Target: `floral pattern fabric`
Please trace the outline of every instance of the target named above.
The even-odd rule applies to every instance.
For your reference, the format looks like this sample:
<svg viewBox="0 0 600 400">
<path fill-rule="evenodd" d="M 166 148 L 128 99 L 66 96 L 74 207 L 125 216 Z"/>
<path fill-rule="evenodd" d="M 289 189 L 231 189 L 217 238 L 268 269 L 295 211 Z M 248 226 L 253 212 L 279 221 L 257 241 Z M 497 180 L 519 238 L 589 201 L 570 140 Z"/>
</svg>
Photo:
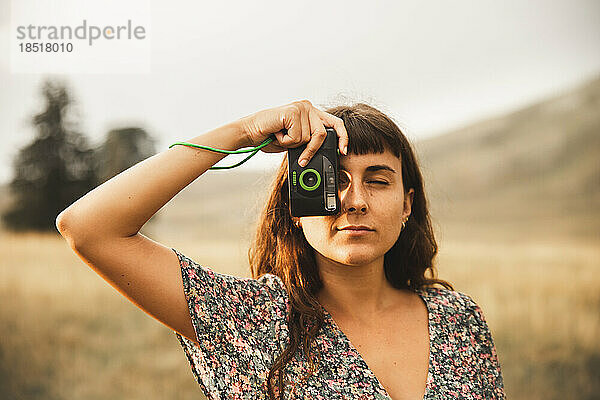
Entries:
<svg viewBox="0 0 600 400">
<path fill-rule="evenodd" d="M 198 344 L 174 331 L 189 361 L 193 374 L 207 398 L 211 400 L 240 399 L 268 399 L 266 381 L 270 366 L 290 341 L 286 317 L 289 310 L 288 297 L 280 277 L 267 273 L 258 279 L 242 278 L 215 272 L 209 268 L 198 264 L 173 248 L 180 262 L 185 295 Z M 430 356 L 424 400 L 443 399 L 505 399 L 503 379 L 492 337 L 480 308 L 468 295 L 436 287 L 416 291 L 426 304 L 429 316 Z M 317 372 L 304 379 L 309 369 L 308 361 L 300 349 L 285 367 L 284 399 L 337 399 L 392 400 L 385 389 L 346 336 L 337 326 L 331 316 L 324 307 L 325 322 L 315 342 L 321 355 Z"/>
</svg>

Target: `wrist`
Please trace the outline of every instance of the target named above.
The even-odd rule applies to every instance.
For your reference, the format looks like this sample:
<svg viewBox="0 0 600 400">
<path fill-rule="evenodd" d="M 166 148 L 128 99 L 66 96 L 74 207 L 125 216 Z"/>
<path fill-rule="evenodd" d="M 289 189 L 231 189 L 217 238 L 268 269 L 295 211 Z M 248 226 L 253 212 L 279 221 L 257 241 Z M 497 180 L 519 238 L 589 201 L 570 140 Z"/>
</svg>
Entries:
<svg viewBox="0 0 600 400">
<path fill-rule="evenodd" d="M 221 147 L 217 146 L 218 147 L 225 150 L 238 150 L 248 146 L 248 137 L 246 127 L 244 122 L 240 120 L 236 120 L 225 125 L 217 129 L 222 130 L 219 134 L 221 145 Z"/>
<path fill-rule="evenodd" d="M 239 145 L 238 149 L 252 146 L 253 144 L 250 138 L 249 131 L 250 133 L 249 126 L 249 117 L 247 116 L 239 119 L 231 123 L 237 128 L 235 128 L 238 132 L 238 145 Z"/>
<path fill-rule="evenodd" d="M 191 139 L 187 140 L 187 142 L 204 146 L 207 146 L 222 150 L 234 151 L 247 146 L 247 136 L 243 124 L 239 121 L 235 121 L 233 122 L 227 123 Z M 220 155 L 225 158 L 225 153 Z"/>
</svg>

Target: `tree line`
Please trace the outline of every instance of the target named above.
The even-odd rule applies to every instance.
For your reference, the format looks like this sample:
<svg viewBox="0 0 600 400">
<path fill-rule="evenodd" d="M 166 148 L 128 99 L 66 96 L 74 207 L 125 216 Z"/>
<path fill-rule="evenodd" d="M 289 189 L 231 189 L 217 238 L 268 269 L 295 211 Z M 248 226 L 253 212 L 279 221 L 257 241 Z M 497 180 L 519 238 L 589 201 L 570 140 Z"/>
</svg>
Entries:
<svg viewBox="0 0 600 400">
<path fill-rule="evenodd" d="M 68 115 L 72 108 L 73 102 L 65 83 L 47 80 L 42 85 L 42 92 L 45 102 L 44 110 L 32 116 L 31 121 L 35 129 L 35 136 L 31 142 L 18 150 L 13 159 L 13 179 L 7 184 L 12 202 L 2 213 L 2 224 L 4 229 L 12 231 L 56 231 L 55 220 L 58 214 L 76 200 L 97 186 L 142 160 L 155 154 L 155 140 L 144 129 L 137 127 L 124 127 L 112 130 L 106 134 L 103 143 L 93 147 L 88 139 L 71 121 Z"/>
</svg>

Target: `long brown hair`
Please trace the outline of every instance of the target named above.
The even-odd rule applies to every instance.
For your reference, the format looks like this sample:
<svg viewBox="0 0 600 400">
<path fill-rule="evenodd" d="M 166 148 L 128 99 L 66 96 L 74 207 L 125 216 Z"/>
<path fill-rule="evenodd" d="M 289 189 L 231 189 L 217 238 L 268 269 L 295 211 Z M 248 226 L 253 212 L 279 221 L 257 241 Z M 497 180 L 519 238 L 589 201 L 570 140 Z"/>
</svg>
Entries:
<svg viewBox="0 0 600 400">
<path fill-rule="evenodd" d="M 325 316 L 316 296 L 323 285 L 318 270 L 313 249 L 307 241 L 301 228 L 296 227 L 290 213 L 289 208 L 286 153 L 273 181 L 269 198 L 260 216 L 256 233 L 248 253 L 252 276 L 258 278 L 268 272 L 281 278 L 289 295 L 290 311 L 288 316 L 289 344 L 275 360 L 268 373 L 267 384 L 269 399 L 276 400 L 272 379 L 277 375 L 279 399 L 283 399 L 284 389 L 283 378 L 285 366 L 293 357 L 300 346 L 310 363 L 310 373 L 314 372 L 316 363 L 310 349 L 323 324 Z M 432 227 L 420 169 L 410 143 L 397 125 L 384 113 L 364 103 L 360 103 L 349 106 L 343 105 L 324 110 L 342 119 L 349 136 L 348 154 L 383 153 L 387 148 L 401 160 L 403 185 L 405 193 L 413 187 L 414 195 L 410 216 L 394 245 L 384 256 L 385 275 L 392 286 L 401 289 L 420 289 L 438 284 L 453 290 L 451 283 L 436 278 L 433 260 L 438 250 Z"/>
</svg>

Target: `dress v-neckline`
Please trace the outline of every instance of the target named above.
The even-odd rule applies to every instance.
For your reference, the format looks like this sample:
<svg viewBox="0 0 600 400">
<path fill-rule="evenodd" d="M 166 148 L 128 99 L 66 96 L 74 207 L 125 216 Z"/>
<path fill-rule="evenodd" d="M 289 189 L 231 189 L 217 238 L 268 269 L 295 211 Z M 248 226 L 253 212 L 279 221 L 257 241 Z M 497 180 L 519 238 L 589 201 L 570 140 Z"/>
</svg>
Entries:
<svg viewBox="0 0 600 400">
<path fill-rule="evenodd" d="M 375 391 L 376 396 L 380 392 L 384 393 L 386 397 L 382 399 L 375 397 L 379 400 L 393 400 L 385 388 L 381 383 L 375 374 L 370 368 L 360 353 L 352 343 L 347 336 L 339 327 L 329 312 L 321 305 L 326 318 L 346 345 L 357 357 L 358 361 L 367 372 L 377 383 L 379 390 Z M 432 360 L 434 351 L 433 349 L 432 314 L 427 300 L 423 290 L 414 290 L 416 292 L 426 305 L 428 323 L 429 345 L 428 370 L 426 380 L 425 392 L 422 400 L 427 400 L 433 378 L 432 373 Z"/>
</svg>

